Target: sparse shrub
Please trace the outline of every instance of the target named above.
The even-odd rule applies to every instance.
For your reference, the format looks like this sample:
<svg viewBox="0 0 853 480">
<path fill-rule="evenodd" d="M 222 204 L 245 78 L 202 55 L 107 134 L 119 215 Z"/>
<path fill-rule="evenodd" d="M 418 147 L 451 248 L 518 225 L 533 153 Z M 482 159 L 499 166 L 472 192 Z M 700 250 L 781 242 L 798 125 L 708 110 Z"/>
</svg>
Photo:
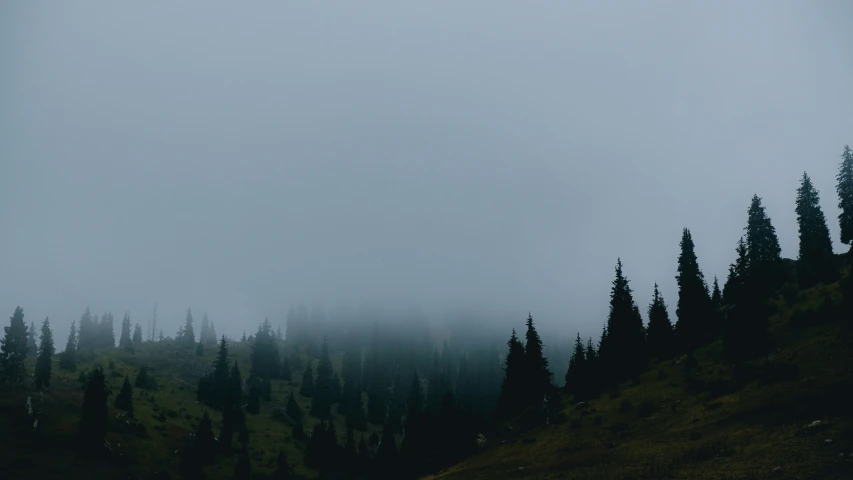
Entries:
<svg viewBox="0 0 853 480">
<path fill-rule="evenodd" d="M 116 370 L 112 370 L 110 373 L 110 377 L 113 378 L 122 378 L 124 375 L 120 372 Z"/>
<path fill-rule="evenodd" d="M 161 422 L 166 422 L 166 416 L 164 412 L 160 412 L 160 413 L 157 417 L 157 419 Z"/>
<path fill-rule="evenodd" d="M 638 376 L 634 376 L 631 381 L 631 385 L 635 387 L 640 385 L 641 383 L 640 377 Z"/>
<path fill-rule="evenodd" d="M 173 410 L 170 410 L 166 412 L 166 415 L 170 418 L 177 418 L 179 413 Z"/>
<path fill-rule="evenodd" d="M 603 422 L 603 418 L 602 415 L 596 415 L 594 418 L 594 424 L 597 426 L 601 426 Z"/>
<path fill-rule="evenodd" d="M 630 412 L 633 408 L 633 406 L 632 402 L 628 399 L 623 399 L 620 403 L 619 411 L 622 413 L 626 413 Z"/>
<path fill-rule="evenodd" d="M 691 431 L 689 434 L 689 437 L 690 441 L 696 441 L 702 438 L 702 437 L 701 433 L 695 431 Z"/>
<path fill-rule="evenodd" d="M 637 410 L 637 416 L 641 418 L 650 416 L 656 412 L 656 406 L 651 401 L 645 400 L 638 405 Z"/>
<path fill-rule="evenodd" d="M 581 421 L 578 417 L 577 419 L 573 419 L 571 423 L 571 428 L 574 429 L 579 429 L 581 426 Z"/>
<path fill-rule="evenodd" d="M 619 389 L 617 388 L 615 388 L 609 392 L 609 398 L 611 399 L 615 399 L 620 397 L 621 395 L 621 393 Z"/>
<path fill-rule="evenodd" d="M 116 368 L 116 366 L 113 359 L 110 359 L 108 364 L 108 368 L 111 369 L 111 370 Z"/>
<path fill-rule="evenodd" d="M 667 378 L 666 374 L 663 369 L 659 369 L 657 375 L 657 379 L 660 380 L 664 380 Z"/>
</svg>

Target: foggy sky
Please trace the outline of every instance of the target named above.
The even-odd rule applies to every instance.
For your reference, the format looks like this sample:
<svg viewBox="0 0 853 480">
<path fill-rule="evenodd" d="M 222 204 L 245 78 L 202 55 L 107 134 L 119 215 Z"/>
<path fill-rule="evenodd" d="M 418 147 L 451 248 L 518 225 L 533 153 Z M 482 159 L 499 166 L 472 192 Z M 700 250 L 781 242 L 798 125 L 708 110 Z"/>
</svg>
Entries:
<svg viewBox="0 0 853 480">
<path fill-rule="evenodd" d="M 753 192 L 763 197 L 787 258 L 798 255 L 794 194 L 803 171 L 807 169 L 818 189 L 839 252 L 835 176 L 843 144 L 853 142 L 853 43 L 848 32 L 853 6 L 847 1 L 653 2 L 461 2 L 65 2 L 11 1 L 0 3 L 0 312 L 7 317 L 21 304 L 28 323 L 50 315 L 58 348 L 86 305 L 146 324 L 156 301 L 166 335 L 174 335 L 189 305 L 198 321 L 207 310 L 221 333 L 236 335 L 267 317 L 277 325 L 293 303 L 355 305 L 366 299 L 436 308 L 476 308 L 518 316 L 519 326 L 530 310 L 540 324 L 570 334 L 597 335 L 606 317 L 614 263 L 621 256 L 643 314 L 658 281 L 674 318 L 676 261 L 682 227 L 691 228 L 705 277 L 725 279 Z"/>
</svg>

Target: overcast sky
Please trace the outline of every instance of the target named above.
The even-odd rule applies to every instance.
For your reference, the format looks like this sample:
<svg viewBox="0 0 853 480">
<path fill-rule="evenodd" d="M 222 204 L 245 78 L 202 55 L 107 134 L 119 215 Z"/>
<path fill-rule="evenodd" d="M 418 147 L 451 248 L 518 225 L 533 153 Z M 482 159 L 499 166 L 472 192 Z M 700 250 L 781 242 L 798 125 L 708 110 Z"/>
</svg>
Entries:
<svg viewBox="0 0 853 480">
<path fill-rule="evenodd" d="M 839 251 L 834 177 L 844 143 L 853 143 L 853 4 L 847 1 L 614 2 L 390 1 L 332 2 L 0 2 L 0 312 L 7 317 L 20 304 L 29 323 L 50 315 L 59 348 L 86 305 L 146 324 L 156 301 L 167 335 L 174 335 L 189 305 L 197 316 L 207 310 L 221 332 L 234 334 L 268 316 L 277 324 L 291 304 L 321 302 L 353 305 L 367 299 L 434 308 L 476 307 L 525 317 L 529 309 L 541 324 L 596 336 L 605 320 L 614 265 L 620 255 L 643 312 L 658 281 L 674 316 L 676 263 L 682 227 L 692 229 L 704 275 L 725 277 L 753 192 L 763 197 L 787 258 L 798 255 L 794 195 L 804 169 L 818 188 Z"/>
</svg>

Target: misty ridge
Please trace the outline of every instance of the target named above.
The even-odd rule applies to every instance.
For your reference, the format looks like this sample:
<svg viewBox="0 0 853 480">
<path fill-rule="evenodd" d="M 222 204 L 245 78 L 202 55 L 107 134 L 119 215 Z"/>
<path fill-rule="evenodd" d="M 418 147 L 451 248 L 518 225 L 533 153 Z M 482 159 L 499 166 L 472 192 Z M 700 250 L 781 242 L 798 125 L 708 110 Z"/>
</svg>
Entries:
<svg viewBox="0 0 853 480">
<path fill-rule="evenodd" d="M 537 5 L 512 2 L 392 2 L 228 4 L 51 4 L 37 1 L 0 3 L 0 226 L 0 311 L 9 316 L 0 335 L 0 478 L 407 480 L 411 479 L 849 479 L 853 466 L 853 266 L 853 94 L 853 43 L 849 42 L 849 2 L 569 2 Z"/>
</svg>

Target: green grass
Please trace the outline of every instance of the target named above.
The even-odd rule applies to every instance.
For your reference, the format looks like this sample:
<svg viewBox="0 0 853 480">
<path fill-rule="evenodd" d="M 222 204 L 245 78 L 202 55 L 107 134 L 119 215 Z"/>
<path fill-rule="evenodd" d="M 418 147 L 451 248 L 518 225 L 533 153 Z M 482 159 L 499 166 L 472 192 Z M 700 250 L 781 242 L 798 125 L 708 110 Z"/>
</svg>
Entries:
<svg viewBox="0 0 853 480">
<path fill-rule="evenodd" d="M 4 392 L 0 398 L 0 436 L 3 440 L 4 458 L 13 459 L 0 465 L 0 477 L 53 478 L 149 478 L 156 472 L 166 471 L 177 477 L 179 458 L 175 451 L 183 446 L 188 435 L 194 432 L 205 409 L 212 417 L 215 433 L 219 432 L 221 414 L 196 401 L 197 371 L 212 364 L 216 355 L 216 348 L 207 348 L 203 357 L 176 348 L 173 342 L 138 345 L 133 354 L 117 348 L 96 351 L 94 358 L 79 362 L 75 373 L 59 370 L 58 359 L 54 361 L 51 388 L 44 394 L 44 404 L 40 404 L 38 393 L 31 388 L 15 393 Z M 319 420 L 309 414 L 311 399 L 299 395 L 301 372 L 293 371 L 293 382 L 273 380 L 271 402 L 262 401 L 259 415 L 245 414 L 250 434 L 250 450 L 253 473 L 271 474 L 279 452 L 284 451 L 296 474 L 306 477 L 316 477 L 316 472 L 304 466 L 304 445 L 293 439 L 291 427 L 270 417 L 274 405 L 284 407 L 291 390 L 302 408 L 306 434 Z M 81 369 L 89 370 L 101 364 L 112 393 L 109 399 L 110 427 L 107 439 L 119 454 L 112 462 L 103 465 L 78 459 L 73 446 L 83 392 L 77 380 Z M 143 438 L 134 431 L 124 431 L 113 402 L 127 373 L 133 383 L 139 368 L 146 365 L 159 386 L 155 392 L 134 388 L 134 407 L 136 420 L 144 426 L 149 438 Z M 236 460 L 235 456 L 220 458 L 216 465 L 206 468 L 209 478 L 230 478 Z M 249 373 L 248 344 L 235 343 L 228 346 L 231 360 L 238 359 L 244 379 Z M 25 408 L 26 395 L 32 396 L 36 408 L 42 410 L 40 429 L 35 433 Z M 333 420 L 342 446 L 346 430 L 343 417 L 333 407 Z M 34 359 L 28 359 L 28 373 L 33 371 Z M 369 432 L 380 432 L 380 428 L 370 424 Z M 334 362 L 339 371 L 341 357 L 336 355 Z M 161 413 L 167 415 L 164 423 L 157 419 Z M 111 359 L 114 369 L 107 368 Z"/>
<path fill-rule="evenodd" d="M 653 364 L 638 386 L 622 385 L 617 399 L 605 394 L 578 409 L 570 398 L 564 399 L 566 422 L 533 430 L 515 438 L 492 439 L 481 452 L 430 478 L 451 479 L 533 478 L 538 479 L 737 479 L 783 478 L 853 479 L 853 337 L 842 319 L 810 327 L 795 327 L 789 323 L 795 311 L 818 309 L 825 296 L 840 302 L 838 284 L 803 291 L 791 306 L 780 300 L 770 326 L 776 341 L 773 353 L 752 363 L 752 377 L 739 387 L 732 387 L 733 371 L 721 362 L 722 346 L 719 341 L 697 352 L 696 376 L 705 386 L 694 391 L 686 388 L 686 371 L 673 361 Z M 817 419 L 823 424 L 810 430 L 804 427 Z M 632 402 L 630 410 L 622 405 L 625 400 Z M 658 370 L 665 372 L 666 379 L 659 379 Z"/>
</svg>

